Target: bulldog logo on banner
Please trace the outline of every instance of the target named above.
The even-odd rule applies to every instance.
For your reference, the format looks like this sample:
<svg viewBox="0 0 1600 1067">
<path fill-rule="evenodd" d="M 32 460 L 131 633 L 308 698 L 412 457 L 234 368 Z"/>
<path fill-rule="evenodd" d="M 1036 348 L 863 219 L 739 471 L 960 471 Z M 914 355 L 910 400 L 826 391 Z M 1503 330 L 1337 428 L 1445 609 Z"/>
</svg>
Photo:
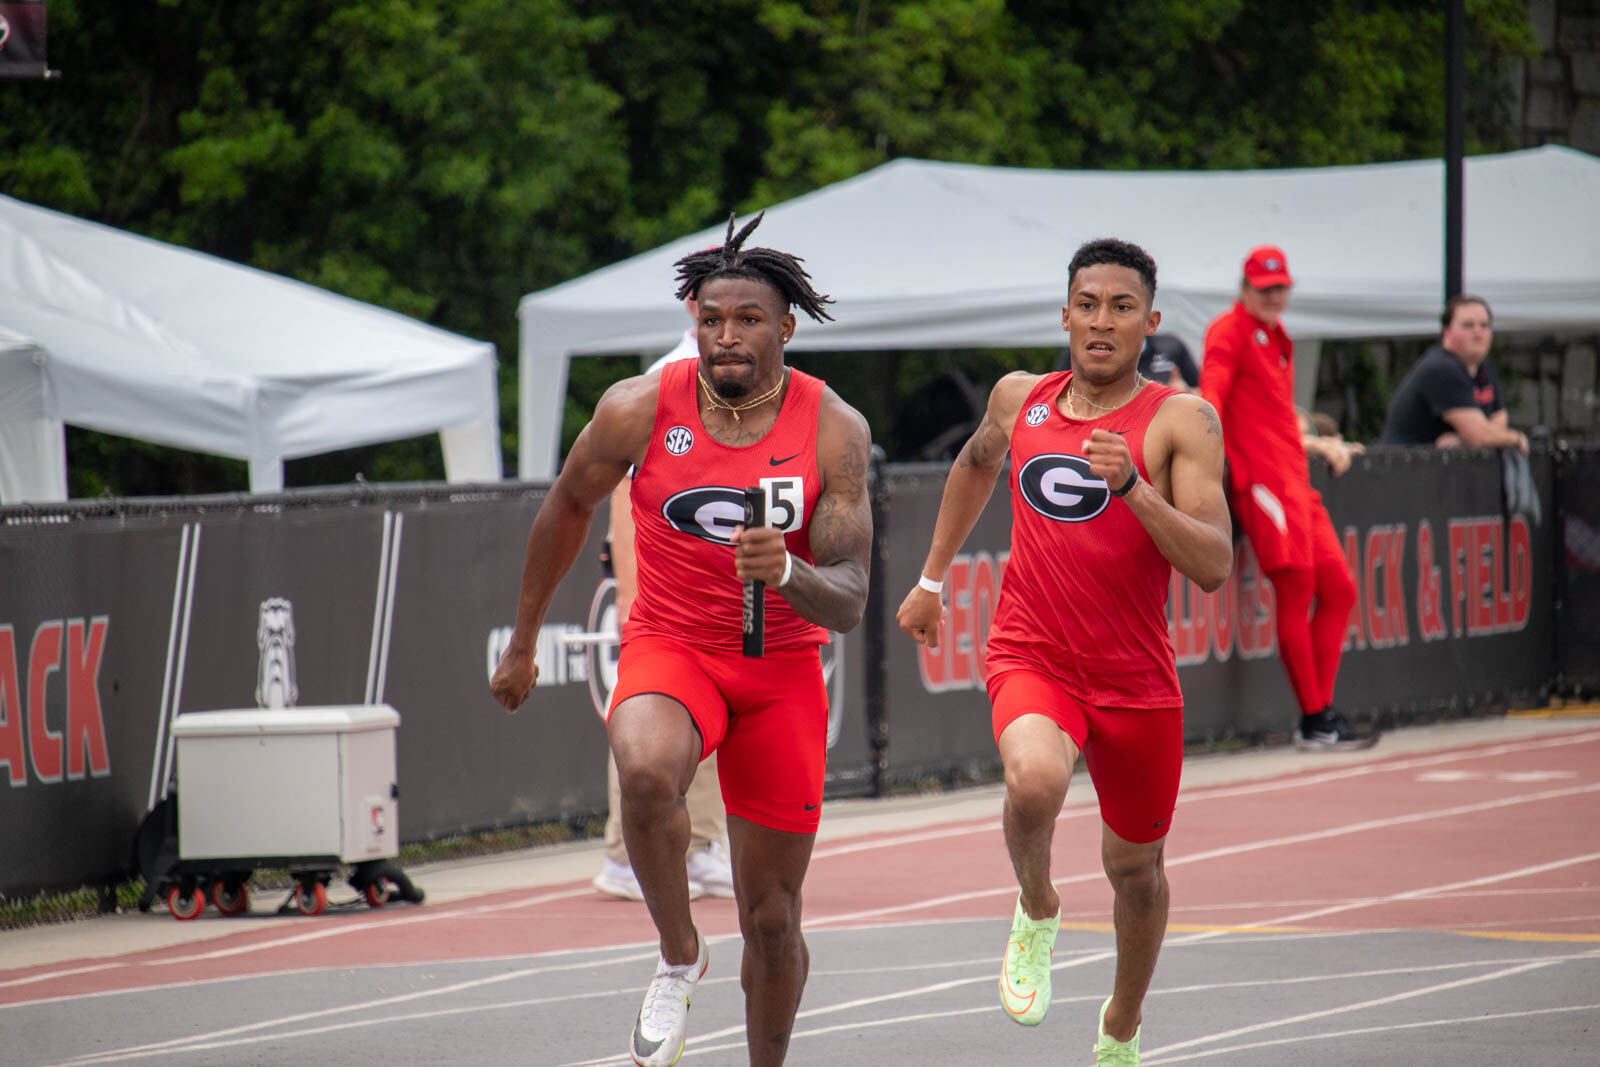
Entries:
<svg viewBox="0 0 1600 1067">
<path fill-rule="evenodd" d="M 9 0 L 0 4 L 0 78 L 43 79 L 51 77 L 54 72 L 48 71 L 46 59 L 46 6 L 43 0 Z"/>
<path fill-rule="evenodd" d="M 295 706 L 298 695 L 295 670 L 294 646 L 295 640 L 291 602 L 283 598 L 273 597 L 260 604 L 257 640 L 259 653 L 258 678 L 255 694 L 258 707 L 275 709 Z"/>
</svg>

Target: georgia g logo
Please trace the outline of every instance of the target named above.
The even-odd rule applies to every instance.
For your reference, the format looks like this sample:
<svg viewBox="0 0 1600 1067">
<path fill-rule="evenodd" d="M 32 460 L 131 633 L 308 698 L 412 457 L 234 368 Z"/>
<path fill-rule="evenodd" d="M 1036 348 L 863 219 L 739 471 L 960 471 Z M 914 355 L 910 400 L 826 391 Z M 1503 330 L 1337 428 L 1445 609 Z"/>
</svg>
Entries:
<svg viewBox="0 0 1600 1067">
<path fill-rule="evenodd" d="M 669 498 L 662 506 L 663 517 L 675 529 L 717 544 L 731 545 L 731 534 L 737 526 L 743 523 L 745 515 L 744 495 L 740 490 L 727 487 L 701 487 L 683 491 Z"/>
<path fill-rule="evenodd" d="M 1082 522 L 1092 519 L 1104 511 L 1110 501 L 1110 491 L 1104 480 L 1091 473 L 1089 461 L 1079 456 L 1063 454 L 1040 454 L 1024 464 L 1018 474 L 1019 489 L 1029 506 L 1048 519 L 1063 522 Z"/>
</svg>

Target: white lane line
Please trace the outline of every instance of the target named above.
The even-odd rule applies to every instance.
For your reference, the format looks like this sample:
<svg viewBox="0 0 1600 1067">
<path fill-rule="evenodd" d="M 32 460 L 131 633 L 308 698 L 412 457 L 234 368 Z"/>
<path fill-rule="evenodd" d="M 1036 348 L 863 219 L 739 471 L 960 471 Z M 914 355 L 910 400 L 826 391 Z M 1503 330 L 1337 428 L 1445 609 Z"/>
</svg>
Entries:
<svg viewBox="0 0 1600 1067">
<path fill-rule="evenodd" d="M 522 968 L 496 975 L 466 980 L 438 988 L 388 996 L 357 1003 L 298 1013 L 209 1032 L 89 1054 L 63 1062 L 74 1066 L 166 1055 L 187 1049 L 193 1045 L 286 1025 L 358 1011 L 370 1010 L 489 986 L 542 974 L 590 968 L 592 964 L 586 960 L 566 964 Z M 653 946 L 649 952 L 636 954 L 633 961 L 654 960 L 660 952 Z"/>
<path fill-rule="evenodd" d="M 474 1005 L 412 1013 L 406 1015 L 345 1022 L 306 1029 L 285 1034 L 261 1034 L 230 1040 L 217 1040 L 154 1052 L 140 1052 L 132 1054 L 106 1053 L 97 1058 L 85 1058 L 65 1061 L 52 1067 L 74 1067 L 81 1064 L 118 1062 L 158 1055 L 179 1055 L 261 1043 L 283 1039 L 315 1037 L 337 1032 L 407 1021 L 432 1019 L 491 1011 L 531 1007 L 601 996 L 637 992 L 631 989 L 613 989 L 581 994 L 564 994 L 483 1005 Z"/>
<path fill-rule="evenodd" d="M 1542 965 L 1590 958 L 1591 953 L 1576 953 L 1557 957 L 1489 960 L 1306 976 L 1292 978 L 1203 984 L 1181 987 L 1151 989 L 1151 997 L 1244 988 L 1359 979 L 1513 964 Z M 810 1030 L 795 1029 L 791 1037 L 815 1036 L 844 1030 L 914 1023 L 928 1019 L 997 1012 L 991 1003 L 980 1007 L 863 1020 Z M 682 1056 L 744 1048 L 743 1041 L 705 1047 L 702 1043 L 743 1033 L 743 1027 L 731 1027 L 723 1030 L 690 1038 Z M 560 1067 L 603 1067 L 607 1065 L 628 1063 L 628 1056 L 608 1056 L 595 1059 L 566 1063 Z M 1103 999 L 1100 993 L 1060 998 L 1054 1004 L 1097 1003 Z M 830 1008 L 797 1013 L 796 1022 L 834 1010 Z M 955 984 L 989 983 L 995 979 L 991 973 Z M 857 1001 L 844 1006 L 854 1006 L 863 1002 Z M 1063 965 L 1057 964 L 1051 970 L 1059 970 Z"/>
<path fill-rule="evenodd" d="M 1196 802 L 1234 798 L 1322 784 L 1382 773 L 1396 772 L 1550 748 L 1563 748 L 1590 741 L 1600 741 L 1600 731 L 1587 731 L 1558 737 L 1505 743 L 1472 750 L 1448 752 L 1381 763 L 1374 763 L 1303 775 L 1293 773 L 1266 781 L 1233 786 L 1198 787 L 1179 791 L 1180 808 Z M 886 847 L 914 844 L 1000 830 L 1003 826 L 998 818 L 978 822 L 964 821 L 957 825 L 848 842 L 817 849 L 813 852 L 812 861 Z M 1100 816 L 1095 805 L 1076 805 L 1063 810 L 1056 821 Z"/>
<path fill-rule="evenodd" d="M 223 958 L 375 929 L 389 930 L 394 927 L 502 912 L 592 894 L 592 886 L 583 887 L 538 894 L 513 901 L 459 908 L 417 912 L 407 916 L 356 922 L 274 939 L 226 948 L 142 962 L 140 966 L 157 967 Z"/>
<path fill-rule="evenodd" d="M 1264 781 L 1231 786 L 1197 787 L 1192 794 L 1180 791 L 1179 804 L 1191 799 L 1211 799 L 1245 796 L 1307 785 L 1315 785 L 1384 773 L 1396 772 L 1555 748 L 1564 748 L 1600 740 L 1600 730 L 1585 730 L 1548 737 L 1489 745 L 1484 747 L 1452 750 L 1429 755 L 1365 763 L 1350 767 L 1310 774 L 1290 772 L 1285 776 Z"/>
<path fill-rule="evenodd" d="M 1369 898 L 1289 916 L 1243 924 L 1240 928 L 1300 921 L 1336 911 L 1372 906 L 1400 899 L 1418 899 L 1435 891 L 1452 890 L 1518 877 L 1547 870 L 1600 859 L 1597 853 L 1530 867 L 1521 868 L 1471 880 L 1412 890 L 1386 897 Z M 917 996 L 939 991 L 951 985 L 993 980 L 989 975 L 978 979 L 930 986 L 802 1012 L 797 1019 L 910 996 Z M 1163 947 L 1168 949 L 1198 944 L 1228 935 L 1232 930 L 1216 930 L 1167 939 Z M 1508 975 L 1571 959 L 1584 959 L 1600 956 L 1600 950 L 1532 961 L 1521 967 L 1501 973 Z M 1115 948 L 1053 965 L 1052 971 L 1115 959 Z M 728 1036 L 729 1031 L 705 1035 L 707 1039 Z M 1245 1030 L 1220 1036 L 1217 1041 L 1249 1031 Z M 1412 993 L 1394 999 L 1406 999 Z M 1321 1017 L 1315 1014 L 1304 1018 Z"/>
<path fill-rule="evenodd" d="M 1168 868 L 1273 848 L 1307 843 L 1414 823 L 1471 814 L 1587 793 L 1600 792 L 1600 782 L 1514 796 L 1342 825 L 1321 830 L 1231 845 L 1196 853 L 1168 857 L 1164 862 Z M 1016 893 L 1015 883 L 1002 886 L 970 891 L 892 905 L 806 919 L 805 928 L 810 929 L 833 924 L 908 912 Z M 1102 871 L 1096 870 L 1051 880 L 1058 886 L 1097 880 L 1104 876 Z M 1282 923 L 1296 921 L 1294 917 L 1280 917 L 1270 922 Z M 1267 923 L 1251 923 L 1244 926 L 1263 925 Z"/>
<path fill-rule="evenodd" d="M 959 1009 L 840 1024 L 809 1030 L 791 1032 L 791 1047 L 795 1039 L 823 1036 L 842 1031 L 856 1031 L 894 1025 L 910 1024 L 925 1021 L 994 1012 L 993 1006 Z M 745 1040 L 706 1047 L 694 1046 L 685 1048 L 682 1058 L 718 1052 L 740 1050 L 747 1048 Z M 628 1064 L 629 1056 L 618 1059 L 588 1062 L 594 1064 Z M 578 1065 L 566 1065 L 566 1067 L 578 1067 Z"/>
<path fill-rule="evenodd" d="M 1174 1052 L 1277 1028 L 1326 1018 L 1351 1012 L 1368 1010 L 1483 983 L 1508 978 L 1553 966 L 1563 961 L 1557 958 L 1509 967 L 1488 973 L 1424 987 L 1386 996 L 1258 1023 L 1172 1044 L 1143 1054 L 1153 1063 Z"/>
<path fill-rule="evenodd" d="M 451 908 L 418 912 L 410 915 L 356 922 L 225 948 L 153 960 L 123 960 L 82 968 L 68 968 L 45 972 L 0 983 L 0 988 L 12 985 L 30 984 L 97 970 L 138 967 L 159 967 L 235 956 L 375 929 L 387 929 L 400 926 L 501 912 L 591 894 L 592 887 L 583 887 L 538 894 L 513 901 L 462 908 Z M 1 1009 L 14 1005 L 0 1005 Z"/>
<path fill-rule="evenodd" d="M 179 1054 L 323 1035 L 328 1033 L 376 1025 L 387 1025 L 444 1016 L 606 996 L 638 995 L 637 986 L 448 1009 L 438 1009 L 280 1032 L 235 1036 L 247 1031 L 260 1031 L 312 1017 L 368 1007 L 382 1007 L 400 1001 L 450 993 L 463 987 L 458 985 L 340 1009 L 333 1009 L 253 1024 L 211 1034 L 173 1040 L 157 1046 L 142 1046 L 88 1055 L 66 1062 L 77 1067 L 85 1064 L 144 1058 L 160 1054 Z M 1151 995 L 1172 995 L 1228 989 L 1369 979 L 1375 977 L 1498 966 L 1528 962 L 1556 962 L 1589 958 L 1596 953 L 1576 953 L 1558 957 L 1530 957 L 1475 960 L 1416 967 L 1378 969 L 1307 976 L 1213 983 L 1153 990 Z M 524 969 L 519 975 L 615 966 L 650 958 L 655 950 L 606 960 L 586 960 L 555 967 Z M 987 970 L 994 960 L 987 957 L 980 960 L 921 965 L 903 965 L 844 972 L 814 972 L 814 977 L 832 973 L 901 973 L 911 970 L 979 965 Z M 887 998 L 873 998 L 799 1013 L 798 1020 Z M 950 988 L 993 981 L 993 974 L 986 973 L 926 989 Z M 741 1034 L 743 1028 L 735 1027 L 694 1038 L 695 1043 Z M 1091 1002 L 1099 999 L 1099 994 L 1061 999 L 1060 1003 Z M 946 1015 L 993 1011 L 992 1005 L 981 1008 L 938 1013 Z M 914 1021 L 921 1016 L 876 1021 L 866 1025 L 885 1025 L 897 1021 Z M 584 1063 L 626 1062 L 626 1058 L 608 1057 Z M 705 986 L 734 982 L 734 977 L 709 980 Z M 704 1052 L 743 1045 L 739 1044 L 698 1049 Z M 838 1027 L 831 1027 L 808 1034 L 832 1032 Z M 1063 969 L 1070 964 L 1057 963 L 1053 969 Z M 910 991 L 889 1000 L 921 991 Z M 472 987 L 487 983 L 471 982 Z"/>
<path fill-rule="evenodd" d="M 1436 1027 L 1455 1026 L 1471 1023 L 1526 1019 L 1532 1017 L 1579 1012 L 1591 1012 L 1600 1010 L 1600 1003 L 1529 1009 L 1522 1011 L 1398 1023 L 1390 1025 L 1358 1028 L 1307 1035 L 1291 1038 L 1281 1038 L 1194 1052 L 1168 1058 L 1143 1060 L 1148 1067 L 1277 1046 Z"/>
<path fill-rule="evenodd" d="M 45 981 L 54 978 L 63 977 L 114 969 L 124 966 L 120 963 L 104 963 L 85 966 L 2 981 L 0 981 L 0 988 L 15 987 Z M 10 1005 L 0 1005 L 1 1009 Z"/>
<path fill-rule="evenodd" d="M 1440 892 L 1452 892 L 1533 875 L 1572 866 L 1600 862 L 1600 852 L 1594 852 L 1493 874 L 1432 887 L 1426 887 L 1373 898 L 1364 898 L 1300 913 L 1271 922 L 1297 922 L 1376 905 L 1423 899 Z M 1247 926 L 1260 924 L 1242 924 Z"/>
<path fill-rule="evenodd" d="M 158 966 L 234 956 L 307 941 L 361 932 L 376 926 L 428 921 L 527 906 L 586 895 L 590 890 L 586 887 L 541 895 L 508 904 L 429 912 L 410 917 L 344 925 L 299 935 L 208 952 L 144 962 L 143 966 Z M 1477 758 L 1600 739 L 1600 730 L 1527 742 L 1515 742 L 1462 753 L 1451 753 L 1383 765 L 1365 765 L 1315 776 L 1186 794 L 1185 801 L 1202 800 L 1327 781 L 1383 770 L 1399 770 L 1453 760 Z M 1289 837 L 1266 840 L 1189 856 L 1168 857 L 1167 867 L 1285 844 L 1299 843 L 1413 821 L 1466 813 L 1596 789 L 1600 786 L 1583 786 L 1519 797 L 1503 798 L 1483 804 L 1381 820 Z M 1014 884 L 1001 887 L 950 895 L 901 905 L 809 919 L 806 928 L 912 911 L 1015 893 Z M 813 859 L 902 843 L 922 842 L 1000 828 L 998 820 L 947 831 L 928 831 L 877 839 L 861 846 L 842 846 L 814 853 Z M 78 968 L 49 972 L 0 984 L 5 985 L 30 983 L 82 973 Z M 1104 876 L 1098 871 L 1056 878 L 1053 884 L 1060 886 L 1094 880 Z M 1063 812 L 1063 818 L 1098 814 L 1093 807 L 1082 807 Z M 104 969 L 125 964 L 108 964 L 96 969 Z"/>
</svg>

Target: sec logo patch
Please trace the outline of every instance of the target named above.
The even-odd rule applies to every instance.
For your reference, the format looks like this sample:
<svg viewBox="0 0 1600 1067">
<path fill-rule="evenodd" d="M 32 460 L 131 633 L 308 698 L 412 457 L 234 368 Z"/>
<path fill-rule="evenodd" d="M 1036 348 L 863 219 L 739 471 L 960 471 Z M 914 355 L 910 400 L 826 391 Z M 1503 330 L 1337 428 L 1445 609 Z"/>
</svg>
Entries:
<svg viewBox="0 0 1600 1067">
<path fill-rule="evenodd" d="M 1041 402 L 1029 408 L 1025 416 L 1026 425 L 1030 427 L 1036 427 L 1044 422 L 1049 417 L 1049 407 Z"/>
<path fill-rule="evenodd" d="M 671 455 L 680 456 L 689 451 L 693 444 L 694 436 L 691 430 L 684 426 L 678 425 L 668 430 L 664 437 L 664 446 Z"/>
<path fill-rule="evenodd" d="M 1111 498 L 1109 488 L 1104 480 L 1091 473 L 1089 462 L 1081 456 L 1061 454 L 1042 454 L 1027 461 L 1018 472 L 1018 487 L 1025 501 L 1038 513 L 1054 521 L 1079 522 L 1091 520 L 1105 510 Z"/>
</svg>

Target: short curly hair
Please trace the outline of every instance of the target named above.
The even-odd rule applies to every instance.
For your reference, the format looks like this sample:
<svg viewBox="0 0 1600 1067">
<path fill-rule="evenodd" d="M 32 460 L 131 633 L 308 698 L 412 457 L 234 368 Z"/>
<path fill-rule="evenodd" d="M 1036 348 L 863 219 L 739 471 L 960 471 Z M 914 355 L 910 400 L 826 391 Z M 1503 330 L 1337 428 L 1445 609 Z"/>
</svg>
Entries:
<svg viewBox="0 0 1600 1067">
<path fill-rule="evenodd" d="M 1156 281 L 1157 268 L 1153 257 L 1141 247 L 1130 242 L 1112 238 L 1099 238 L 1085 243 L 1079 247 L 1068 265 L 1069 289 L 1074 282 L 1079 271 L 1092 266 L 1107 264 L 1122 266 L 1134 270 L 1140 277 L 1153 304 L 1157 286 Z"/>
</svg>

